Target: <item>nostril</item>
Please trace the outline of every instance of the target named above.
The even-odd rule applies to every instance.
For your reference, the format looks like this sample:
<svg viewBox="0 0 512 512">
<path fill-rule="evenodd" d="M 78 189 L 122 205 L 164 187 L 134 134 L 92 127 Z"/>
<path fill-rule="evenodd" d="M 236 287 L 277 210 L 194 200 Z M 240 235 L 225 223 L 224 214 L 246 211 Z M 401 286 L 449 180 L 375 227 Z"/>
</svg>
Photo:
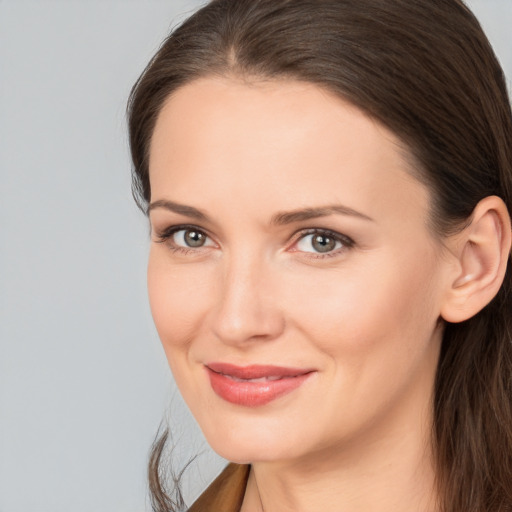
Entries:
<svg viewBox="0 0 512 512">
<path fill-rule="evenodd" d="M 269 305 L 254 304 L 248 305 L 247 303 L 227 304 L 225 303 L 213 313 L 212 326 L 215 335 L 221 340 L 226 343 L 245 343 L 249 341 L 261 341 L 274 339 L 280 335 L 284 327 L 284 321 L 280 312 Z"/>
</svg>

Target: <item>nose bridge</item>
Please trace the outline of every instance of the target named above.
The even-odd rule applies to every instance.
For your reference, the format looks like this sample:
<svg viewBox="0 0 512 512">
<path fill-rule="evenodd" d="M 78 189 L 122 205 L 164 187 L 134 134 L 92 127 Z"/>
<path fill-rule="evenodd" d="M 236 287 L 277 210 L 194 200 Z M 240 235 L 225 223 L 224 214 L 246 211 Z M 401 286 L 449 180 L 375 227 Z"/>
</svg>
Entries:
<svg viewBox="0 0 512 512">
<path fill-rule="evenodd" d="M 223 341 L 227 343 L 235 344 L 258 339 L 273 339 L 279 335 L 284 325 L 284 321 L 281 313 L 271 296 L 273 271 L 270 264 L 254 251 L 242 250 L 224 257 L 222 273 L 220 272 L 219 292 L 217 296 L 217 303 L 214 309 L 213 328 L 216 335 Z"/>
</svg>

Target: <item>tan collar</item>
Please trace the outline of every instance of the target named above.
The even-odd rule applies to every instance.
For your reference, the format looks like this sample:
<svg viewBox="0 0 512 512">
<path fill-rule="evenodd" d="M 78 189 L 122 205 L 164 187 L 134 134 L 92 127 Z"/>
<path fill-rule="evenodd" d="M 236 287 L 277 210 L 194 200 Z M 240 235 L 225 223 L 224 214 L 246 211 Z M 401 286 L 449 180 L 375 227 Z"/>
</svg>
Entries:
<svg viewBox="0 0 512 512">
<path fill-rule="evenodd" d="M 250 466 L 230 463 L 223 471 L 201 495 L 190 508 L 188 512 L 239 512 L 243 501 L 250 470 Z"/>
</svg>

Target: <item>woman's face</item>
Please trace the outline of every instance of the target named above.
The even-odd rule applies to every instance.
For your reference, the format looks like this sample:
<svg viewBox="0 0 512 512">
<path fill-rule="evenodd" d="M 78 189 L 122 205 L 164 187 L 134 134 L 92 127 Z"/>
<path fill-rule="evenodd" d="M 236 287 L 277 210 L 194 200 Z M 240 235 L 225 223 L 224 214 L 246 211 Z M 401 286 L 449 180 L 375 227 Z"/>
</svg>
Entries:
<svg viewBox="0 0 512 512">
<path fill-rule="evenodd" d="M 153 317 L 176 382 L 211 446 L 224 457 L 237 462 L 286 460 L 341 451 L 384 437 L 409 435 L 426 425 L 441 336 L 439 319 L 447 266 L 439 243 L 427 229 L 429 191 L 408 173 L 407 162 L 394 135 L 352 106 L 314 85 L 289 81 L 249 83 L 226 78 L 205 78 L 182 87 L 168 100 L 160 114 L 150 148 L 151 218 L 152 236 L 148 273 L 148 287 Z"/>
</svg>

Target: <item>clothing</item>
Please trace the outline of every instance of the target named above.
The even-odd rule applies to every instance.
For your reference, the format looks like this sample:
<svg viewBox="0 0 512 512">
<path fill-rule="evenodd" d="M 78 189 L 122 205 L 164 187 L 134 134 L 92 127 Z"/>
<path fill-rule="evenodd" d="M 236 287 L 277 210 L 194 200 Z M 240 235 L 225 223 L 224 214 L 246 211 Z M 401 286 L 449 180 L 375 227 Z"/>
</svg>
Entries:
<svg viewBox="0 0 512 512">
<path fill-rule="evenodd" d="M 188 512 L 239 512 L 244 498 L 246 488 L 250 470 L 250 465 L 243 465 L 230 463 L 194 503 L 190 508 Z"/>
</svg>

